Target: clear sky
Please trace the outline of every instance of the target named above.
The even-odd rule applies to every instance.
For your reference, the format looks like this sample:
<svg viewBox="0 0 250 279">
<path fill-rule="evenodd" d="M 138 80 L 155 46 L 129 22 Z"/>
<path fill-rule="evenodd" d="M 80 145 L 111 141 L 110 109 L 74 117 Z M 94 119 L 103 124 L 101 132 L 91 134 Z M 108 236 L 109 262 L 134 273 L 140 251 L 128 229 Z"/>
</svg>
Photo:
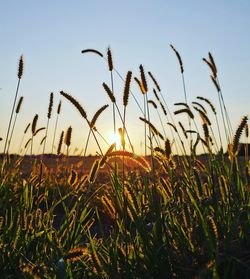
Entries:
<svg viewBox="0 0 250 279">
<path fill-rule="evenodd" d="M 11 148 L 12 153 L 17 151 L 26 125 L 32 120 L 35 114 L 39 114 L 38 127 L 45 126 L 50 91 L 54 92 L 56 107 L 60 98 L 59 91 L 63 90 L 75 96 L 85 109 L 90 119 L 98 108 L 105 104 L 111 104 L 102 87 L 102 82 L 110 83 L 110 76 L 105 61 L 92 54 L 81 55 L 81 49 L 94 48 L 105 54 L 108 46 L 112 49 L 114 64 L 123 77 L 129 69 L 138 76 L 139 72 L 138 65 L 143 64 L 146 71 L 152 71 L 159 83 L 170 108 L 174 109 L 173 103 L 183 101 L 182 83 L 177 60 L 169 45 L 173 44 L 180 53 L 184 64 L 188 100 L 193 101 L 198 95 L 207 97 L 217 106 L 217 94 L 209 77 L 209 70 L 202 60 L 211 51 L 217 63 L 218 73 L 225 100 L 234 128 L 237 126 L 242 115 L 249 115 L 250 109 L 249 93 L 250 89 L 250 57 L 249 53 L 250 45 L 250 0 L 213 0 L 209 1 L 191 0 L 174 1 L 164 0 L 130 0 L 124 1 L 116 0 L 71 0 L 45 0 L 41 1 L 27 0 L 0 1 L 0 34 L 1 38 L 0 65 L 0 137 L 5 137 L 17 81 L 17 67 L 19 56 L 24 54 L 25 68 L 19 94 L 24 97 L 23 107 L 19 116 Z M 76 147 L 82 149 L 86 140 L 88 130 L 86 124 L 72 105 L 63 99 L 62 111 L 59 122 L 57 140 L 61 131 L 72 124 L 72 150 Z M 140 142 L 143 138 L 143 125 L 139 119 L 140 111 L 131 97 L 128 109 L 128 130 L 137 149 L 140 153 Z M 97 123 L 97 128 L 106 137 L 112 129 L 112 112 L 111 107 L 103 113 Z M 114 79 L 115 93 L 119 103 L 122 104 L 123 83 L 116 75 Z M 48 143 L 50 147 L 55 120 L 55 109 L 49 129 Z M 134 94 L 142 104 L 142 97 L 135 83 L 131 86 Z M 96 147 L 92 141 L 88 153 L 95 153 Z M 152 115 L 155 125 L 159 127 L 156 116 Z M 3 141 L 0 141 L 0 153 L 3 149 Z M 41 139 L 42 135 L 36 139 L 36 145 Z M 47 148 L 48 153 L 52 147 Z M 39 149 L 37 144 L 35 151 Z"/>
</svg>

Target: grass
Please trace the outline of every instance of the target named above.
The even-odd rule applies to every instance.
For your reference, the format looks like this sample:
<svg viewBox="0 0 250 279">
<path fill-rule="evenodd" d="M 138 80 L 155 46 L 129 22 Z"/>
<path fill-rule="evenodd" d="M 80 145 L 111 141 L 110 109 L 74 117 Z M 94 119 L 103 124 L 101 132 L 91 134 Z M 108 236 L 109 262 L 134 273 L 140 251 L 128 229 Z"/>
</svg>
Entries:
<svg viewBox="0 0 250 279">
<path fill-rule="evenodd" d="M 223 152 L 221 129 L 215 108 L 209 100 L 199 96 L 193 103 L 187 104 L 185 85 L 183 78 L 185 102 L 176 104 L 177 108 L 173 113 L 169 111 L 158 84 L 152 73 L 148 73 L 155 87 L 154 92 L 155 100 L 148 100 L 148 79 L 141 64 L 140 69 L 140 79 L 136 78 L 144 99 L 143 110 L 139 104 L 140 118 L 145 128 L 143 138 L 146 156 L 139 156 L 134 153 L 126 121 L 126 111 L 130 94 L 138 102 L 130 88 L 133 74 L 129 71 L 124 81 L 123 116 L 115 100 L 113 73 L 121 76 L 114 67 L 110 47 L 107 59 L 99 52 L 93 49 L 83 50 L 83 54 L 92 53 L 108 62 L 111 79 L 111 89 L 105 82 L 103 85 L 110 98 L 112 106 L 112 117 L 110 121 L 122 142 L 120 150 L 115 143 L 103 150 L 98 141 L 100 135 L 96 127 L 96 120 L 109 105 L 102 106 L 90 121 L 85 110 L 77 100 L 70 94 L 60 91 L 63 100 L 71 103 L 86 121 L 89 127 L 89 136 L 85 148 L 85 155 L 91 133 L 100 155 L 92 158 L 82 157 L 78 163 L 69 154 L 73 132 L 70 126 L 67 131 L 62 131 L 56 155 L 26 156 L 10 156 L 6 151 L 1 156 L 0 191 L 0 278 L 202 278 L 249 278 L 250 270 L 250 198 L 249 194 L 250 168 L 246 143 L 244 157 L 238 157 L 241 138 L 248 135 L 248 116 L 243 117 L 233 136 L 230 122 L 220 87 L 221 112 L 224 116 L 223 129 L 229 143 L 227 153 Z M 57 110 L 55 131 L 51 132 L 48 128 L 53 104 L 53 93 L 51 93 L 46 128 L 37 128 L 38 114 L 34 117 L 31 126 L 32 136 L 23 147 L 24 138 L 30 125 L 26 127 L 20 146 L 27 154 L 30 143 L 31 155 L 34 148 L 33 142 L 39 130 L 45 130 L 46 136 L 41 144 L 45 153 L 46 139 L 50 134 L 54 141 L 60 109 Z M 209 53 L 209 58 L 204 60 L 211 70 L 214 82 L 218 82 L 217 70 L 213 57 Z M 156 109 L 161 123 L 151 123 L 150 114 Z M 184 69 L 179 53 L 171 46 L 177 56 L 180 65 L 182 78 Z M 170 137 L 166 139 L 166 129 L 171 129 Z M 197 148 L 204 150 L 204 155 L 198 155 Z M 187 120 L 187 125 L 179 119 L 182 115 Z M 122 124 L 122 128 L 117 129 L 118 117 Z M 5 140 L 6 146 L 11 144 L 7 136 Z M 81 164 L 88 165 L 83 173 Z M 215 129 L 219 131 L 216 137 Z M 173 150 L 178 150 L 177 156 Z"/>
</svg>

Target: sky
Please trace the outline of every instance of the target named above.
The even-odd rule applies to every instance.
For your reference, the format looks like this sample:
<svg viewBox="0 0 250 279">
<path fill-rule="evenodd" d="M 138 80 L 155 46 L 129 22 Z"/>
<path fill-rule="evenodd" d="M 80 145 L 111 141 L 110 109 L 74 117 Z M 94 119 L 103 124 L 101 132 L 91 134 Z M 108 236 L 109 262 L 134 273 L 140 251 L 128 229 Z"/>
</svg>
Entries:
<svg viewBox="0 0 250 279">
<path fill-rule="evenodd" d="M 54 108 L 49 126 L 46 152 L 51 152 L 52 139 L 56 118 L 56 108 L 60 99 L 62 99 L 62 111 L 59 118 L 56 140 L 57 145 L 61 131 L 73 126 L 72 136 L 71 153 L 79 152 L 84 148 L 88 133 L 88 126 L 74 107 L 59 95 L 60 90 L 69 93 L 78 100 L 86 111 L 90 119 L 101 106 L 109 103 L 109 108 L 101 115 L 96 124 L 97 129 L 107 141 L 111 143 L 110 135 L 112 131 L 112 105 L 102 86 L 103 81 L 110 85 L 110 74 L 105 60 L 91 53 L 81 54 L 81 50 L 91 48 L 96 49 L 106 56 L 107 48 L 111 48 L 115 67 L 123 78 L 130 69 L 134 76 L 139 76 L 139 64 L 143 65 L 146 72 L 151 70 L 161 87 L 162 93 L 171 111 L 177 110 L 173 103 L 184 101 L 182 82 L 177 59 L 169 45 L 173 44 L 181 55 L 183 62 L 188 102 L 195 101 L 196 96 L 203 96 L 211 100 L 219 111 L 218 95 L 209 77 L 209 70 L 202 60 L 210 51 L 213 55 L 217 65 L 220 83 L 234 131 L 242 116 L 250 114 L 250 93 L 250 58 L 249 54 L 250 44 L 250 1 L 246 0 L 230 1 L 232 0 L 208 1 L 191 0 L 187 1 L 151 0 L 123 1 L 106 0 L 106 1 L 90 0 L 58 1 L 10 0 L 0 2 L 0 31 L 1 41 L 0 64 L 0 137 L 5 139 L 17 83 L 17 68 L 20 55 L 24 56 L 24 74 L 21 81 L 19 95 L 24 97 L 23 105 L 17 119 L 12 141 L 9 152 L 18 152 L 25 128 L 32 120 L 35 114 L 39 115 L 38 128 L 46 126 L 50 91 L 54 93 Z M 132 141 L 138 153 L 143 152 L 143 124 L 138 118 L 143 115 L 130 95 L 126 124 Z M 114 73 L 114 92 L 121 111 L 124 82 Z M 143 97 L 134 81 L 130 87 L 138 102 L 143 106 Z M 40 140 L 45 135 L 41 132 L 34 140 L 34 153 L 41 152 Z M 157 113 L 152 110 L 151 119 L 157 128 L 161 129 Z M 91 139 L 87 153 L 95 154 L 97 148 L 93 139 Z M 153 85 L 150 81 L 148 98 L 153 99 L 152 89 Z M 109 146 L 98 136 L 103 151 Z M 23 144 L 30 138 L 30 130 L 25 136 Z M 0 143 L 0 153 L 4 147 L 4 139 Z M 117 127 L 123 126 L 117 118 Z M 163 119 L 165 126 L 167 121 Z"/>
</svg>

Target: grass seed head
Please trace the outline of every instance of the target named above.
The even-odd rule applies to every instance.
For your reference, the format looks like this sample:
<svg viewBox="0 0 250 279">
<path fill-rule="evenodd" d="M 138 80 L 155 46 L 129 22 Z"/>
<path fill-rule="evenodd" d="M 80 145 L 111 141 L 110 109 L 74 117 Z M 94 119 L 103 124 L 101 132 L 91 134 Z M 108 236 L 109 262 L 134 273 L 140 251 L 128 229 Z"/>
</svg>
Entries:
<svg viewBox="0 0 250 279">
<path fill-rule="evenodd" d="M 23 70 L 24 66 L 23 55 L 21 55 L 19 61 L 18 70 L 18 74 L 17 74 L 19 79 L 21 79 L 23 75 Z"/>
<path fill-rule="evenodd" d="M 115 97 L 113 93 L 109 87 L 104 81 L 103 84 L 102 83 L 104 89 L 108 95 L 112 103 L 115 103 L 116 101 Z"/>
<path fill-rule="evenodd" d="M 146 93 L 148 90 L 148 88 L 145 74 L 144 69 L 142 65 L 139 66 L 140 72 L 142 85 L 143 87 L 143 91 Z"/>
<path fill-rule="evenodd" d="M 184 69 L 181 57 L 179 53 L 171 43 L 170 46 L 173 50 L 175 53 L 179 63 L 181 72 L 182 74 L 184 71 Z"/>
<path fill-rule="evenodd" d="M 61 111 L 61 107 L 62 103 L 60 99 L 57 109 L 57 114 L 59 115 Z"/>
<path fill-rule="evenodd" d="M 68 148 L 71 144 L 72 131 L 72 127 L 70 126 L 67 130 L 66 134 L 65 139 L 64 141 Z"/>
<path fill-rule="evenodd" d="M 61 150 L 64 136 L 64 131 L 62 131 L 60 137 L 58 146 L 57 151 L 57 155 L 60 155 L 61 154 Z"/>
<path fill-rule="evenodd" d="M 214 78 L 214 76 L 210 75 L 210 77 L 218 92 L 222 91 L 221 90 L 218 82 L 217 79 Z"/>
<path fill-rule="evenodd" d="M 103 57 L 103 54 L 97 50 L 95 49 L 85 49 L 81 51 L 82 54 L 87 53 L 93 53 L 99 55 L 101 57 Z"/>
<path fill-rule="evenodd" d="M 132 72 L 130 71 L 129 70 L 126 76 L 124 91 L 123 98 L 123 105 L 126 107 L 128 104 L 129 95 L 130 91 L 131 77 L 132 79 Z"/>
<path fill-rule="evenodd" d="M 109 105 L 105 105 L 101 107 L 94 115 L 90 123 L 90 128 L 94 128 L 95 125 L 97 120 L 101 114 Z"/>
<path fill-rule="evenodd" d="M 26 134 L 30 126 L 30 124 L 29 122 L 24 131 L 24 134 Z"/>
<path fill-rule="evenodd" d="M 214 106 L 210 100 L 206 98 L 199 96 L 197 96 L 197 99 L 199 99 L 207 103 L 210 107 L 213 113 L 216 115 L 216 110 Z"/>
<path fill-rule="evenodd" d="M 35 136 L 42 131 L 46 129 L 45 127 L 40 127 L 42 128 L 37 129 L 34 134 L 33 136 Z"/>
<path fill-rule="evenodd" d="M 48 110 L 48 113 L 47 116 L 49 120 L 51 117 L 52 110 L 53 104 L 53 98 L 54 96 L 52 91 L 50 94 L 50 98 Z"/>
<path fill-rule="evenodd" d="M 144 87 L 141 81 L 136 77 L 134 77 L 134 79 L 138 85 L 140 89 L 142 94 L 145 94 L 146 92 Z"/>
<path fill-rule="evenodd" d="M 160 99 L 155 89 L 153 89 L 153 92 L 157 100 L 160 101 Z"/>
<path fill-rule="evenodd" d="M 172 152 L 171 148 L 171 144 L 169 139 L 166 139 L 165 144 L 165 154 L 168 160 L 170 157 Z"/>
<path fill-rule="evenodd" d="M 248 117 L 246 116 L 244 116 L 241 121 L 237 129 L 233 139 L 232 147 L 232 151 L 233 155 L 236 155 L 238 151 L 239 148 L 240 138 L 244 129 L 246 126 L 248 121 Z"/>
<path fill-rule="evenodd" d="M 69 94 L 62 91 L 60 91 L 60 94 L 70 101 L 77 109 L 80 113 L 83 118 L 86 119 L 87 119 L 87 115 L 85 111 L 78 101 L 73 97 Z"/>
<path fill-rule="evenodd" d="M 22 96 L 21 96 L 18 103 L 16 107 L 16 111 L 15 111 L 17 115 L 19 113 L 23 102 L 24 97 Z"/>
<path fill-rule="evenodd" d="M 112 53 L 110 47 L 109 47 L 107 51 L 107 55 L 108 63 L 109 71 L 112 71 L 113 69 L 113 64 Z"/>
<path fill-rule="evenodd" d="M 69 250 L 68 253 L 62 258 L 66 261 L 75 262 L 81 260 L 81 258 L 85 256 L 89 256 L 89 251 L 87 247 L 83 248 L 74 248 Z"/>
<path fill-rule="evenodd" d="M 156 87 L 159 92 L 161 91 L 161 89 L 158 83 L 151 72 L 149 71 L 148 73 L 149 75 Z"/>
<path fill-rule="evenodd" d="M 148 100 L 148 103 L 152 105 L 156 110 L 157 108 L 157 107 L 156 103 L 152 100 Z"/>
<path fill-rule="evenodd" d="M 213 70 L 212 71 L 214 75 L 214 78 L 218 77 L 217 76 L 217 68 L 213 57 L 211 53 L 212 52 L 208 52 L 208 54 L 209 60 L 213 67 Z"/>
<path fill-rule="evenodd" d="M 36 131 L 36 129 L 38 118 L 38 114 L 36 114 L 33 119 L 32 124 L 31 131 L 32 129 L 32 134 L 34 135 Z"/>
</svg>

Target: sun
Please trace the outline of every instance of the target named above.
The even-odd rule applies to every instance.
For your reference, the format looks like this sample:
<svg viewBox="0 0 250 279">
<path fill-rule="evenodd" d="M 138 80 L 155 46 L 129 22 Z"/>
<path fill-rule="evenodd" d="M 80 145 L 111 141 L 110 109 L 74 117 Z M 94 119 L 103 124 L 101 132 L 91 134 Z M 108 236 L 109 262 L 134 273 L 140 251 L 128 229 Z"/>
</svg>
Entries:
<svg viewBox="0 0 250 279">
<path fill-rule="evenodd" d="M 110 132 L 108 135 L 108 142 L 111 144 L 115 143 L 117 147 L 118 146 L 121 146 L 121 142 L 119 134 L 113 133 L 115 132 Z"/>
</svg>

